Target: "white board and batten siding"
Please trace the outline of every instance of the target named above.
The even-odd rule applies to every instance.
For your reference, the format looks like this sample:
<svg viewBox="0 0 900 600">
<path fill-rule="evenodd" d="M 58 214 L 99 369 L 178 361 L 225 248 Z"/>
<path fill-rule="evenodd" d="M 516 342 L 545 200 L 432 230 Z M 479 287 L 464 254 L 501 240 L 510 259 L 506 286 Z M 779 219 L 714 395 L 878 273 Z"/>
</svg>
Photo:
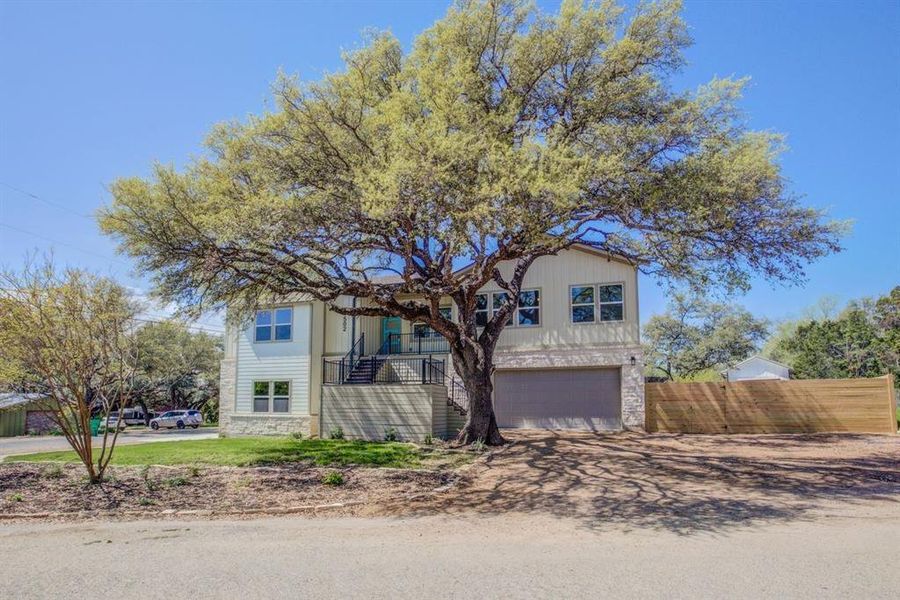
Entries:
<svg viewBox="0 0 900 600">
<path fill-rule="evenodd" d="M 293 309 L 292 336 L 291 341 L 254 342 L 254 326 L 252 322 L 239 333 L 237 344 L 237 365 L 235 414 L 253 414 L 262 416 L 268 413 L 252 413 L 253 381 L 290 381 L 290 415 L 308 415 L 310 411 L 311 335 L 312 321 L 312 306 L 308 303 L 296 303 L 291 305 Z"/>
</svg>

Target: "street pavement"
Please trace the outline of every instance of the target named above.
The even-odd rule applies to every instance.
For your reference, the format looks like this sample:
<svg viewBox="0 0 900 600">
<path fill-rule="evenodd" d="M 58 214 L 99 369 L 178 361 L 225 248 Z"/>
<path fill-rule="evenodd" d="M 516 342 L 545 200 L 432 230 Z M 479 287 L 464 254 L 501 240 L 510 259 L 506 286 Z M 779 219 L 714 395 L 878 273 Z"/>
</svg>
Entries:
<svg viewBox="0 0 900 600">
<path fill-rule="evenodd" d="M 117 445 L 127 445 L 166 441 L 210 439 L 218 437 L 218 428 L 200 428 L 196 430 L 191 429 L 179 430 L 178 429 L 154 431 L 147 429 L 140 429 L 126 430 L 120 434 Z M 0 437 L 0 461 L 7 456 L 23 454 L 64 450 L 71 449 L 64 436 L 19 436 L 17 437 Z M 97 436 L 93 438 L 98 446 L 102 443 L 102 436 Z"/>
<path fill-rule="evenodd" d="M 896 559 L 900 532 L 900 508 L 896 503 L 841 506 L 843 513 L 806 514 L 803 518 L 686 534 L 665 529 L 616 527 L 585 527 L 582 520 L 515 513 L 493 516 L 437 516 L 413 518 L 276 518 L 229 521 L 160 521 L 61 523 L 10 523 L 0 526 L 0 598 L 191 598 L 605 598 L 896 598 L 900 583 Z"/>
</svg>

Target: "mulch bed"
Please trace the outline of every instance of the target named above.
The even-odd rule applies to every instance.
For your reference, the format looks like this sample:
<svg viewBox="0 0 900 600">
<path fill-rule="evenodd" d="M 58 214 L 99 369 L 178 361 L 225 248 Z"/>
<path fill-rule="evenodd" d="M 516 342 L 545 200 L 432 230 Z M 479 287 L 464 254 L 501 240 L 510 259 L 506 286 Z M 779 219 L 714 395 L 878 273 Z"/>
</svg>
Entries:
<svg viewBox="0 0 900 600">
<path fill-rule="evenodd" d="M 451 486 L 459 476 L 452 471 L 360 468 L 320 468 L 302 464 L 267 467 L 112 467 L 107 470 L 108 481 L 100 485 L 88 484 L 83 466 L 75 464 L 41 463 L 0 463 L 0 516 L 5 520 L 40 515 L 42 519 L 154 518 L 187 514 L 221 515 L 233 518 L 242 514 L 282 514 L 288 512 L 322 512 L 332 515 L 360 514 L 368 505 L 419 497 Z M 322 476 L 335 471 L 341 472 L 344 481 L 343 485 L 325 485 Z"/>
</svg>

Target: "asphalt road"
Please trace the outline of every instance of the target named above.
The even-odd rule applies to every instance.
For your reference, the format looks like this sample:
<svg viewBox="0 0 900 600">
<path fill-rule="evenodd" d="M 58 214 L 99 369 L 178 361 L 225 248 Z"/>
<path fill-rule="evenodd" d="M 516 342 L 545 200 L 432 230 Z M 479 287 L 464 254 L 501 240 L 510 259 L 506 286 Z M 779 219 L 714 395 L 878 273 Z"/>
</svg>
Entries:
<svg viewBox="0 0 900 600">
<path fill-rule="evenodd" d="M 590 529 L 571 519 L 509 514 L 491 517 L 356 518 L 326 519 L 286 518 L 245 521 L 175 521 L 63 524 L 0 524 L 0 597 L 5 598 L 295 598 L 600 598 L 896 598 L 900 577 L 896 562 L 900 525 L 900 507 L 888 502 L 851 507 L 851 513 L 806 515 L 803 519 L 687 535 L 665 530 L 616 528 Z"/>
<path fill-rule="evenodd" d="M 176 429 L 155 431 L 145 429 L 137 430 L 127 430 L 121 433 L 117 443 L 126 445 L 165 441 L 176 441 L 190 439 L 208 439 L 218 437 L 218 428 L 200 428 L 196 430 L 189 429 L 181 430 Z M 20 436 L 14 437 L 0 438 L 0 461 L 6 456 L 50 451 L 67 450 L 71 448 L 63 436 Z M 103 436 L 98 436 L 94 438 L 96 445 L 101 445 Z"/>
</svg>

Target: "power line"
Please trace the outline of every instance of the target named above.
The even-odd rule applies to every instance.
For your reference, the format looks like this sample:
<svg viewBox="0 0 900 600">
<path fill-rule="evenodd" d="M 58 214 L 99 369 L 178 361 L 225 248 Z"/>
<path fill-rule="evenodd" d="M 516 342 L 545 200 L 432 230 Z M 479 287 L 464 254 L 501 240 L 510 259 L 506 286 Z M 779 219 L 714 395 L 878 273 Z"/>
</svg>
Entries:
<svg viewBox="0 0 900 600">
<path fill-rule="evenodd" d="M 4 223 L 0 222 L 0 226 L 12 230 L 54 243 L 88 254 L 110 261 L 118 263 L 129 268 L 133 266 L 121 260 L 109 257 L 105 255 L 89 250 L 84 249 L 67 242 L 62 241 L 27 230 Z"/>
<path fill-rule="evenodd" d="M 211 326 L 207 326 L 203 325 L 182 323 L 187 329 L 197 329 L 205 332 L 221 334 L 225 332 L 224 328 L 218 329 Z M 163 324 L 171 321 L 154 319 L 135 317 L 133 320 L 140 322 L 149 323 Z"/>
<path fill-rule="evenodd" d="M 0 182 L 1 185 L 13 191 L 43 203 L 49 206 L 63 210 L 85 219 L 93 219 L 92 215 L 85 215 L 63 204 L 43 198 L 35 194 L 8 184 L 4 182 Z"/>
</svg>

